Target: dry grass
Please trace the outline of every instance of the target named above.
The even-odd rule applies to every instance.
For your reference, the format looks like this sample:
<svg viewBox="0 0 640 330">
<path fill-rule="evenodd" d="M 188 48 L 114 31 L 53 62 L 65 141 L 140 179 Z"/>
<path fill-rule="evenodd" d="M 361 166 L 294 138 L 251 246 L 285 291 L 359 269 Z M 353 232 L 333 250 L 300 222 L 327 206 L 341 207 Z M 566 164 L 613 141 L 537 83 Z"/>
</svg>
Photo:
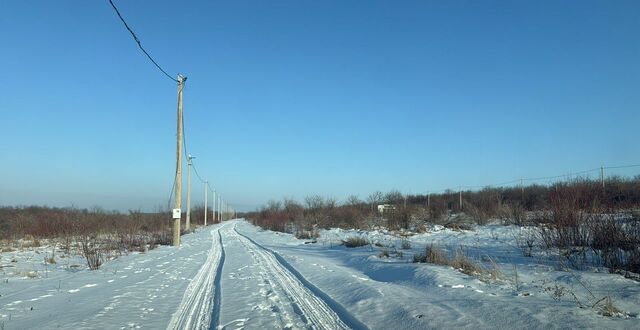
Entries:
<svg viewBox="0 0 640 330">
<path fill-rule="evenodd" d="M 504 278 L 504 275 L 496 263 L 491 258 L 487 257 L 487 259 L 491 265 L 490 267 L 484 267 L 481 263 L 469 258 L 464 249 L 460 248 L 457 249 L 455 254 L 451 259 L 446 251 L 431 244 L 425 248 L 425 252 L 421 253 L 415 254 L 413 258 L 413 263 L 427 263 L 439 265 L 449 266 L 465 274 L 478 277 L 481 280 L 487 282 L 500 280 Z"/>
<path fill-rule="evenodd" d="M 622 316 L 624 315 L 624 313 L 614 305 L 610 296 L 607 296 L 600 308 L 600 311 L 603 316 L 611 317 Z"/>
<path fill-rule="evenodd" d="M 33 279 L 38 277 L 38 273 L 35 271 L 26 271 L 21 274 L 22 275 L 28 278 Z"/>
<path fill-rule="evenodd" d="M 451 266 L 451 262 L 446 251 L 436 247 L 432 244 L 425 248 L 425 252 L 414 255 L 413 262 L 416 263 L 428 263 L 440 265 L 444 265 Z"/>
<path fill-rule="evenodd" d="M 493 259 L 487 256 L 491 266 L 489 268 L 485 268 L 485 272 L 484 273 L 490 277 L 488 279 L 492 281 L 496 281 L 504 279 L 504 274 Z"/>
<path fill-rule="evenodd" d="M 446 251 L 436 248 L 433 247 L 433 245 L 429 245 L 431 246 L 427 247 L 425 252 L 427 261 L 429 263 L 444 265 L 448 265 L 450 264 L 448 256 Z"/>
<path fill-rule="evenodd" d="M 450 261 L 450 265 L 456 269 L 460 270 L 463 273 L 474 276 L 479 276 L 483 274 L 484 270 L 482 266 L 478 263 L 471 260 L 463 250 L 459 248 L 456 252 L 454 258 Z"/>
<path fill-rule="evenodd" d="M 369 241 L 366 238 L 362 237 L 349 237 L 342 241 L 342 242 L 344 246 L 348 248 L 352 248 L 364 246 L 369 245 Z"/>
</svg>

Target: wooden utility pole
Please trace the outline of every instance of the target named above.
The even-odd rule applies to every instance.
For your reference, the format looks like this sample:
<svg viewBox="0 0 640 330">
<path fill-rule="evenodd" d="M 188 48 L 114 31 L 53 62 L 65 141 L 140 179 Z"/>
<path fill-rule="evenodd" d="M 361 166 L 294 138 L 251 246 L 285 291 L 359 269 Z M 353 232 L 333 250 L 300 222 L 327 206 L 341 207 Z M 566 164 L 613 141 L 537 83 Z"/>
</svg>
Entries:
<svg viewBox="0 0 640 330">
<path fill-rule="evenodd" d="M 178 77 L 177 100 L 177 141 L 176 162 L 175 195 L 175 201 L 173 213 L 173 217 L 174 221 L 173 226 L 173 246 L 180 246 L 180 232 L 181 210 L 182 175 L 183 132 L 182 128 L 183 108 L 182 104 L 184 83 L 187 78 L 179 74 Z"/>
<path fill-rule="evenodd" d="M 462 191 L 460 186 L 459 191 L 459 202 L 460 210 L 462 210 Z"/>
<path fill-rule="evenodd" d="M 207 211 L 208 193 L 208 181 L 205 181 L 204 188 L 204 226 L 208 225 L 207 224 Z"/>
<path fill-rule="evenodd" d="M 187 198 L 187 213 L 186 217 L 185 230 L 189 231 L 190 227 L 191 205 L 191 179 L 192 159 L 196 157 L 194 157 L 190 154 L 187 156 L 188 160 L 188 177 Z"/>
<path fill-rule="evenodd" d="M 604 170 L 604 166 L 601 166 L 601 172 L 600 177 L 601 175 L 601 182 L 603 194 L 605 191 L 605 187 Z"/>
<path fill-rule="evenodd" d="M 216 208 L 217 204 L 216 190 L 214 188 L 213 193 L 213 206 L 212 204 L 213 212 L 213 222 L 216 223 L 217 221 L 216 211 L 217 207 Z"/>
</svg>

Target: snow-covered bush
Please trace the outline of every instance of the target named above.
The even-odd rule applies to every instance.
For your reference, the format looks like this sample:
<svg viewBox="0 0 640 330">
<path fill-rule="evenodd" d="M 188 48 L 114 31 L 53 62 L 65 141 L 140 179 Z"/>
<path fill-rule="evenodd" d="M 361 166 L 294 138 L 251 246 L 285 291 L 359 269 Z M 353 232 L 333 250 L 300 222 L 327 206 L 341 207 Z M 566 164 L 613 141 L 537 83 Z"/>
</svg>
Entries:
<svg viewBox="0 0 640 330">
<path fill-rule="evenodd" d="M 366 238 L 362 237 L 353 236 L 347 238 L 342 241 L 345 247 L 349 248 L 353 248 L 358 247 L 369 245 L 369 241 Z"/>
</svg>

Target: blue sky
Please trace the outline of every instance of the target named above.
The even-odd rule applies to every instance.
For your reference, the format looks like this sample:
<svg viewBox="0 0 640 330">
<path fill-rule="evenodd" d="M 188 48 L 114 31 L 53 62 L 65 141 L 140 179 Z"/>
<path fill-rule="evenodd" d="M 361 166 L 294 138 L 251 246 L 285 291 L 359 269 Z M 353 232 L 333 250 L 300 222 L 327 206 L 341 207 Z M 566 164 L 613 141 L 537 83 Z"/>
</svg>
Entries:
<svg viewBox="0 0 640 330">
<path fill-rule="evenodd" d="M 372 191 L 397 189 L 405 193 L 421 193 L 462 185 L 483 185 L 525 177 L 554 175 L 606 165 L 636 164 L 640 162 L 640 1 L 189 1 L 114 1 L 154 58 L 173 75 L 180 72 L 189 77 L 184 95 L 186 143 L 199 171 L 238 209 L 252 209 L 271 198 L 292 197 L 300 200 L 314 193 L 342 200 L 351 193 L 364 198 Z M 1 120 L 0 205 L 30 204 L 151 210 L 167 204 L 175 165 L 175 83 L 163 76 L 141 53 L 106 1 L 29 1 L 3 0 L 0 4 L 0 61 L 4 78 L 0 82 L 0 110 Z M 194 184 L 194 203 L 202 201 L 202 185 Z M 637 169 L 618 174 L 639 174 Z"/>
</svg>

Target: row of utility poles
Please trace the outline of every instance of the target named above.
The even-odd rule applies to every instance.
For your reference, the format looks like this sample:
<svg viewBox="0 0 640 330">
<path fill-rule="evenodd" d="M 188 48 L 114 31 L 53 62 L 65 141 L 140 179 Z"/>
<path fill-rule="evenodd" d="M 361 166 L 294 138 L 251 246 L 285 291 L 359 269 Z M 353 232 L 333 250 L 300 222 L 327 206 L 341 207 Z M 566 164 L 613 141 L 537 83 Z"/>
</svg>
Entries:
<svg viewBox="0 0 640 330">
<path fill-rule="evenodd" d="M 606 189 L 605 184 L 605 166 L 601 165 L 599 169 L 600 171 L 600 180 L 603 193 L 605 193 Z M 459 187 L 458 191 L 459 195 L 459 206 L 462 211 L 463 206 L 462 191 L 462 187 Z M 522 199 L 524 199 L 524 188 L 525 190 L 524 182 L 525 178 L 520 178 L 520 184 Z M 429 191 L 427 194 L 427 202 L 426 206 L 429 207 L 430 205 L 430 198 L 431 194 Z M 629 167 L 636 166 L 638 165 L 631 165 L 633 166 L 629 166 Z M 406 205 L 406 198 L 405 200 L 405 207 Z M 588 171 L 592 171 L 594 170 L 590 170 Z"/>
<path fill-rule="evenodd" d="M 174 188 L 175 192 L 175 198 L 174 207 L 172 211 L 173 226 L 172 230 L 174 246 L 180 246 L 181 221 L 182 213 L 181 209 L 182 178 L 183 149 L 184 145 L 183 116 L 183 91 L 187 78 L 181 74 L 178 74 L 176 79 L 169 75 L 151 56 L 143 47 L 139 39 L 127 23 L 112 0 L 108 1 L 125 27 L 132 36 L 138 47 L 155 66 L 167 77 L 173 81 L 177 82 L 177 137 L 176 160 L 176 167 Z M 229 204 L 225 203 L 223 199 L 214 192 L 214 221 L 227 219 L 232 213 L 235 218 L 235 213 Z M 190 172 L 192 164 L 192 157 L 188 154 L 189 174 L 187 204 L 186 229 L 190 230 L 191 183 L 190 180 Z M 207 216 L 207 204 L 208 200 L 207 191 L 211 189 L 207 181 L 204 181 L 205 185 L 205 216 L 204 221 L 206 226 Z"/>
<path fill-rule="evenodd" d="M 184 142 L 183 121 L 183 94 L 184 84 L 187 78 L 179 74 L 177 80 L 178 84 L 177 101 L 177 136 L 175 186 L 175 196 L 174 209 L 172 210 L 173 226 L 173 246 L 180 246 L 181 220 L 182 214 L 181 210 L 182 176 L 182 160 Z M 236 213 L 232 206 L 225 202 L 225 201 L 216 190 L 211 188 L 207 179 L 204 182 L 204 225 L 207 226 L 208 206 L 208 192 L 213 191 L 213 223 L 235 218 Z M 190 230 L 191 214 L 191 172 L 194 157 L 187 154 L 188 166 L 187 199 L 187 212 L 185 226 L 185 230 Z"/>
<path fill-rule="evenodd" d="M 208 180 L 201 181 L 204 185 L 204 225 L 207 226 L 208 210 L 208 192 L 213 191 L 213 219 L 214 223 L 228 219 L 235 214 L 232 207 L 226 203 L 222 197 L 218 194 L 216 190 L 211 188 Z M 187 195 L 187 212 L 185 226 L 185 230 L 190 230 L 191 210 L 191 173 L 193 165 L 193 161 L 196 157 L 187 154 L 188 164 L 188 172 Z"/>
</svg>

